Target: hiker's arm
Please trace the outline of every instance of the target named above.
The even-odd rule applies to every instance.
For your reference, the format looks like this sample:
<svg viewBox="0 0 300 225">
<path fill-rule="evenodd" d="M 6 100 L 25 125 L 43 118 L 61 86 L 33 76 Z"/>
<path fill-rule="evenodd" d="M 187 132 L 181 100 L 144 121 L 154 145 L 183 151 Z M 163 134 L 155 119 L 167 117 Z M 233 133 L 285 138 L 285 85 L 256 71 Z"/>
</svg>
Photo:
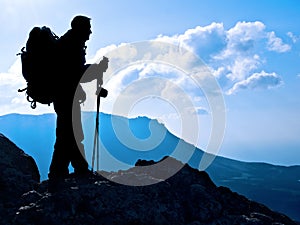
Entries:
<svg viewBox="0 0 300 225">
<path fill-rule="evenodd" d="M 102 87 L 103 81 L 103 74 L 107 69 L 108 64 L 102 63 L 101 62 L 98 64 L 89 64 L 86 70 L 85 71 L 83 76 L 81 80 L 81 83 L 84 83 L 89 82 L 96 79 L 97 81 L 97 90 L 96 94 L 99 95 L 100 93 L 100 97 L 104 97 L 104 98 L 108 95 L 108 91 L 104 88 Z"/>
<path fill-rule="evenodd" d="M 86 67 L 85 72 L 81 80 L 82 83 L 90 82 L 96 79 L 98 80 L 100 79 L 101 81 L 101 85 L 103 82 L 102 83 L 103 77 L 103 73 L 106 72 L 106 71 L 108 67 L 108 61 L 102 60 L 101 60 L 99 64 L 86 64 L 87 68 Z"/>
</svg>

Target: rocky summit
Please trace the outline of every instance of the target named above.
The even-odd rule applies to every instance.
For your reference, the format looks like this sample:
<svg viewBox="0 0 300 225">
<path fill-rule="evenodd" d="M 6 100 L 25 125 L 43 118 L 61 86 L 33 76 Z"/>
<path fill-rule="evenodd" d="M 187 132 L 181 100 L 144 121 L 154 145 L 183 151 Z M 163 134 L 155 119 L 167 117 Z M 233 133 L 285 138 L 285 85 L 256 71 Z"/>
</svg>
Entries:
<svg viewBox="0 0 300 225">
<path fill-rule="evenodd" d="M 78 224 L 104 225 L 116 224 L 141 225 L 160 224 L 221 225 L 296 225 L 296 223 L 286 216 L 272 211 L 263 205 L 248 199 L 223 187 L 217 187 L 211 180 L 206 172 L 194 169 L 172 158 L 168 158 L 168 163 L 163 164 L 158 162 L 139 160 L 134 167 L 125 171 L 111 172 L 100 171 L 98 173 L 83 177 L 76 177 L 72 174 L 60 183 L 57 190 L 50 192 L 48 188 L 48 180 L 38 183 L 31 181 L 38 178 L 35 170 L 32 170 L 32 179 L 28 179 L 28 185 L 23 183 L 24 179 L 20 179 L 21 183 L 16 180 L 10 191 L 2 187 L 12 174 L 4 174 L 8 177 L 1 177 L 1 195 L 5 195 L 5 192 L 13 192 L 17 185 L 24 186 L 24 193 L 20 193 L 21 188 L 17 188 L 18 192 L 6 198 L 4 202 L 1 197 L 1 210 L 5 205 L 6 212 L 1 211 L 1 224 L 33 224 L 47 224 L 51 225 Z M 172 174 L 174 168 L 180 170 L 172 176 L 166 179 L 166 174 Z M 5 143 L 1 142 L 0 148 L 3 152 L 3 144 L 8 144 L 9 140 L 5 139 Z M 24 166 L 20 161 L 16 161 L 15 166 L 20 163 Z M 5 166 L 1 160 L 1 169 Z M 25 159 L 24 153 L 19 152 Z M 16 150 L 16 145 L 11 147 Z M 23 176 L 28 177 L 28 173 Z"/>
</svg>

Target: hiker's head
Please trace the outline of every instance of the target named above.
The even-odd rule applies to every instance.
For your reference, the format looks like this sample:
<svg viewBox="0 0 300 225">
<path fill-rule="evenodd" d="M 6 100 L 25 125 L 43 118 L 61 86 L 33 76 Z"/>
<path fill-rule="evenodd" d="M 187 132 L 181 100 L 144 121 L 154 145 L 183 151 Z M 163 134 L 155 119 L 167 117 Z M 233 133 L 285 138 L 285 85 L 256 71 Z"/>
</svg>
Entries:
<svg viewBox="0 0 300 225">
<path fill-rule="evenodd" d="M 74 30 L 78 35 L 81 39 L 85 41 L 89 39 L 90 34 L 92 33 L 91 29 L 91 25 L 90 21 L 91 19 L 85 16 L 79 15 L 77 16 L 75 16 L 71 22 L 71 26 L 72 30 Z"/>
</svg>

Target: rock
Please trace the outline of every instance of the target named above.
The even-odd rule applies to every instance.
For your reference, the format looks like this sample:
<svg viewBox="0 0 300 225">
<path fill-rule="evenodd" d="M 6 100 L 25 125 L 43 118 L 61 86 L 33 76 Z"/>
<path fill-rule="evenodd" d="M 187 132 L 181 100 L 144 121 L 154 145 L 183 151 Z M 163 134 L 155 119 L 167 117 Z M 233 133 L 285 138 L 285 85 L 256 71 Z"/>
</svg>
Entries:
<svg viewBox="0 0 300 225">
<path fill-rule="evenodd" d="M 130 186 L 114 182 L 99 175 L 86 178 L 70 178 L 65 180 L 61 190 L 51 194 L 47 193 L 47 181 L 42 182 L 36 190 L 41 195 L 33 194 L 39 198 L 30 204 L 20 206 L 14 220 L 14 224 L 49 224 L 53 225 L 60 224 L 120 224 L 143 225 L 152 224 L 156 225 L 165 224 L 215 225 L 219 224 L 226 225 L 295 225 L 296 223 L 284 215 L 272 211 L 263 205 L 252 201 L 224 187 L 217 187 L 210 179 L 206 172 L 200 172 L 186 165 L 184 167 L 179 161 L 172 159 L 173 164 L 181 164 L 182 169 L 173 176 L 163 182 L 160 175 L 168 169 L 164 167 L 154 173 L 146 167 L 154 164 L 144 162 L 128 170 L 109 173 L 105 171 L 105 176 L 113 180 L 123 181 L 130 179 L 142 180 L 146 183 L 155 180 L 161 181 L 155 184 L 143 186 Z M 159 177 L 154 177 L 155 173 Z M 146 168 L 142 170 L 141 166 Z"/>
<path fill-rule="evenodd" d="M 0 209 L 1 217 L 0 224 L 11 225 L 21 225 L 25 224 L 34 225 L 46 224 L 50 225 L 89 224 L 146 225 L 150 224 L 157 225 L 164 224 L 183 225 L 296 225 L 296 223 L 286 216 L 272 211 L 263 205 L 248 199 L 222 186 L 218 187 L 214 184 L 206 172 L 194 169 L 172 158 L 165 158 L 158 162 L 141 160 L 137 162 L 136 166 L 124 171 L 113 172 L 99 171 L 99 174 L 86 177 L 75 177 L 73 173 L 59 185 L 60 189 L 55 192 L 49 193 L 47 180 L 39 183 L 39 174 L 32 158 L 28 156 L 14 145 L 7 138 L 0 136 L 1 154 L 1 195 Z M 169 179 L 164 179 L 170 174 L 174 174 Z M 136 185 L 124 185 L 129 182 Z M 168 163 L 162 163 L 167 159 Z"/>
<path fill-rule="evenodd" d="M 14 213 L 13 210 L 20 198 L 20 196 L 24 193 L 34 189 L 40 181 L 40 175 L 36 164 L 33 158 L 26 154 L 7 138 L 4 135 L 0 134 L 0 200 L 0 214 L 2 219 L 1 223 L 5 224 Z"/>
</svg>

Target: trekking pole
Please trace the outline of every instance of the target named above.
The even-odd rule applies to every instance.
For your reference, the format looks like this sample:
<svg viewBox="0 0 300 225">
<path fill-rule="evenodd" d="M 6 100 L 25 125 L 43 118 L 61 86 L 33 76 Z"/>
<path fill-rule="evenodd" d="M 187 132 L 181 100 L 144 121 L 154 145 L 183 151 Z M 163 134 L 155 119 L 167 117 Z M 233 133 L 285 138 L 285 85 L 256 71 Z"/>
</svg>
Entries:
<svg viewBox="0 0 300 225">
<path fill-rule="evenodd" d="M 100 151 L 100 147 L 99 142 L 100 144 L 99 129 L 99 122 L 100 98 L 103 97 L 105 98 L 107 95 L 107 90 L 103 89 L 103 91 L 101 86 L 102 84 L 102 79 L 98 78 L 97 81 L 97 88 L 96 92 L 97 98 L 97 105 L 96 120 L 94 138 L 94 142 L 92 158 L 92 172 L 94 172 L 94 168 L 95 158 L 98 160 L 96 160 L 97 172 L 99 169 L 99 165 Z M 103 59 L 105 63 L 108 63 L 108 58 L 104 56 Z M 105 72 L 107 68 L 106 66 L 106 69 L 102 72 Z"/>
<path fill-rule="evenodd" d="M 96 163 L 97 169 L 98 172 L 99 168 L 99 155 L 100 151 L 99 146 L 99 117 L 100 99 L 100 94 L 101 87 L 98 86 L 99 82 L 97 80 L 97 92 L 96 91 L 97 97 L 97 105 L 96 120 L 95 129 L 94 138 L 94 142 L 92 158 L 92 172 L 94 172 L 94 168 L 95 158 L 97 159 Z M 98 90 L 99 89 L 100 87 L 100 90 Z"/>
</svg>

